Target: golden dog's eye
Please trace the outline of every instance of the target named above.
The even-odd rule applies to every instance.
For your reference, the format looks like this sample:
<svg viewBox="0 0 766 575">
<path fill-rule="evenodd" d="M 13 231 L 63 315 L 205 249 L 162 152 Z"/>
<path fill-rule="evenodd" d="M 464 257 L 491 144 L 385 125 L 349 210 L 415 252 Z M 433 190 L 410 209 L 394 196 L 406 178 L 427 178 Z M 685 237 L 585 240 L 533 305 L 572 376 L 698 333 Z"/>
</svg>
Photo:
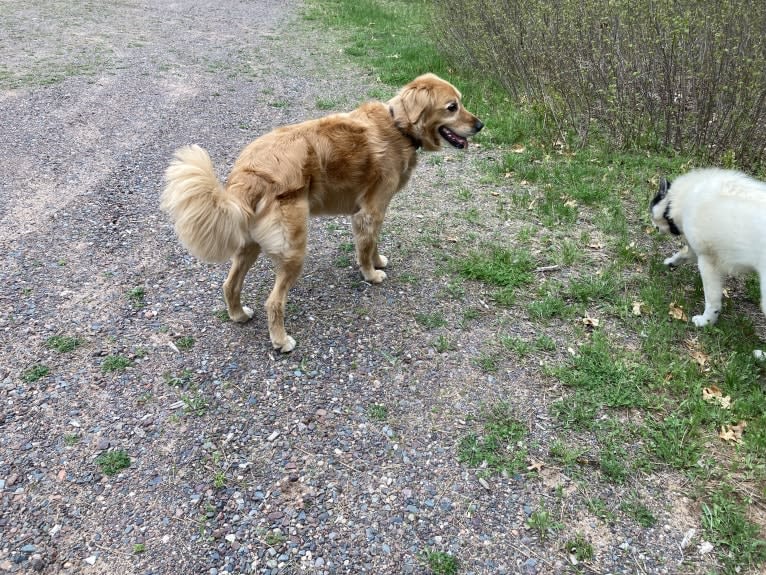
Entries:
<svg viewBox="0 0 766 575">
<path fill-rule="evenodd" d="M 457 111 L 458 109 L 458 104 L 454 102 L 451 102 L 447 107 L 448 111 L 453 113 Z"/>
</svg>

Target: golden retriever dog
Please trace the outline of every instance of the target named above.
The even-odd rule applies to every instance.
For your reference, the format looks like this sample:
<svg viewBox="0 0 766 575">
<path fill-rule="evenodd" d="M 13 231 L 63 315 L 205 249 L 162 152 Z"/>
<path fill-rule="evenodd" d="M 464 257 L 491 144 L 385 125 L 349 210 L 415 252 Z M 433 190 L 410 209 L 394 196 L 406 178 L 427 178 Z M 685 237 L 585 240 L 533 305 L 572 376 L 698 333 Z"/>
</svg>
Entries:
<svg viewBox="0 0 766 575">
<path fill-rule="evenodd" d="M 275 263 L 276 282 L 265 304 L 272 347 L 288 353 L 295 347 L 295 340 L 285 332 L 284 314 L 287 292 L 300 275 L 306 250 L 309 216 L 351 214 L 358 264 L 365 280 L 376 285 L 384 280 L 388 259 L 378 252 L 378 235 L 391 198 L 406 185 L 417 162 L 417 150 L 438 151 L 444 142 L 456 148 L 466 148 L 468 138 L 483 128 L 482 122 L 461 105 L 461 93 L 449 83 L 432 74 L 421 75 L 405 86 L 388 102 L 369 102 L 352 111 L 279 128 L 251 142 L 240 154 L 224 186 L 218 179 L 208 153 L 196 144 L 178 150 L 165 175 L 166 184 L 160 208 L 171 216 L 179 239 L 195 257 L 208 262 L 233 261 L 222 289 L 231 320 L 246 323 L 254 312 L 240 303 L 244 277 L 262 251 Z"/>
</svg>

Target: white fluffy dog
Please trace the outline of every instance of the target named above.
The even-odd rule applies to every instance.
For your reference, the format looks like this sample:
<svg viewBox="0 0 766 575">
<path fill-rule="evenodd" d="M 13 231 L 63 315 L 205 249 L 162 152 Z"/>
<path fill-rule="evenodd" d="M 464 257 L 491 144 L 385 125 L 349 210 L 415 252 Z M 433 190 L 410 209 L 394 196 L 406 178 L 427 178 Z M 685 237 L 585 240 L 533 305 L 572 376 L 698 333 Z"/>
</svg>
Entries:
<svg viewBox="0 0 766 575">
<path fill-rule="evenodd" d="M 671 182 L 662 179 L 658 192 L 651 202 L 650 208 L 653 224 L 662 231 L 685 237 L 688 246 L 663 261 L 666 265 L 674 266 L 686 261 L 696 261 L 702 278 L 705 301 L 704 312 L 691 318 L 695 325 L 701 327 L 715 323 L 720 313 L 724 278 L 728 275 L 751 271 L 759 273 L 761 292 L 761 308 L 766 315 L 766 184 L 737 171 L 710 168 L 690 171 Z M 764 353 L 755 353 L 762 359 Z"/>
</svg>

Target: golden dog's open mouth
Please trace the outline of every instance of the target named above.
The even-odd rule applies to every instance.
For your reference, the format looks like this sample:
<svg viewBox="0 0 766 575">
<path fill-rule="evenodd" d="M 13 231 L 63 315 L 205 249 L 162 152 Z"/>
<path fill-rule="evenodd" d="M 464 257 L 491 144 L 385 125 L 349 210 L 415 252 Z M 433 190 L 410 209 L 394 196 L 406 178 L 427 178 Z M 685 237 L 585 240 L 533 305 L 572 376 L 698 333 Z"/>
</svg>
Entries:
<svg viewBox="0 0 766 575">
<path fill-rule="evenodd" d="M 467 139 L 457 134 L 445 126 L 440 126 L 438 130 L 441 136 L 454 147 L 459 149 L 463 149 L 467 147 L 468 143 Z"/>
</svg>

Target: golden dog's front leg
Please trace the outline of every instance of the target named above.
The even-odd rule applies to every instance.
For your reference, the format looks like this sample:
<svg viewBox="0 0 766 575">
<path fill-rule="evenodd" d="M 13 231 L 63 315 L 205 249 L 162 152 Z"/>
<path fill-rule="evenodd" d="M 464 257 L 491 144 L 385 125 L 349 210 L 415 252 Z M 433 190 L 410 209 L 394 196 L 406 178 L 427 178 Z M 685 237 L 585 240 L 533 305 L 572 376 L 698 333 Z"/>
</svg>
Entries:
<svg viewBox="0 0 766 575">
<path fill-rule="evenodd" d="M 381 283 L 387 276 L 385 272 L 375 268 L 387 266 L 388 258 L 379 254 L 377 248 L 377 240 L 380 227 L 383 219 L 382 215 L 373 214 L 366 211 L 360 210 L 352 216 L 352 228 L 355 239 L 357 260 L 364 279 L 372 283 Z"/>
</svg>

